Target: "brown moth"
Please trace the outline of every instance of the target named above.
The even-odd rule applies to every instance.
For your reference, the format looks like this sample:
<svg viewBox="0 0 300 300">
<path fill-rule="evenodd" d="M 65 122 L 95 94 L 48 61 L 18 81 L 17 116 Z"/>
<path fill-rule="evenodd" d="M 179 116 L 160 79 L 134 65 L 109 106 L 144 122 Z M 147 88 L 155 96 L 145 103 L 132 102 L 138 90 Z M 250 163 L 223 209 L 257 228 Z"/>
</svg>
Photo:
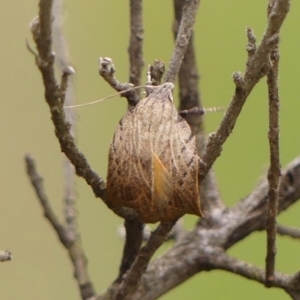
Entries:
<svg viewBox="0 0 300 300">
<path fill-rule="evenodd" d="M 122 206 L 132 208 L 136 211 L 141 221 L 148 223 L 154 223 L 160 221 L 170 222 L 176 220 L 185 214 L 191 214 L 202 216 L 200 204 L 198 174 L 199 160 L 196 150 L 195 139 L 188 124 L 178 113 L 173 102 L 172 91 L 174 86 L 171 82 L 155 87 L 151 87 L 151 92 L 149 96 L 141 101 L 122 118 L 115 132 L 109 151 L 109 160 L 107 180 L 107 190 L 109 199 L 114 206 Z"/>
</svg>

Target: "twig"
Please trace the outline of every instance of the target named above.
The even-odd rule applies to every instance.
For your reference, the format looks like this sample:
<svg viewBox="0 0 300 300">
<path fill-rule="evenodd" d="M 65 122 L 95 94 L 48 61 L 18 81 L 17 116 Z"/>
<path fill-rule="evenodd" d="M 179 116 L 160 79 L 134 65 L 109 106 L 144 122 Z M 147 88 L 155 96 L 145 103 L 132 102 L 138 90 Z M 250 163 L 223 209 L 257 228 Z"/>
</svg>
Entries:
<svg viewBox="0 0 300 300">
<path fill-rule="evenodd" d="M 286 235 L 296 239 L 300 239 L 300 229 L 298 228 L 293 228 L 289 227 L 279 224 L 277 224 L 277 233 L 281 235 Z"/>
<path fill-rule="evenodd" d="M 12 254 L 10 250 L 3 250 L 5 251 L 0 251 L 0 262 L 12 261 L 10 260 L 12 260 Z"/>
<path fill-rule="evenodd" d="M 143 41 L 144 37 L 142 8 L 143 5 L 142 0 L 130 0 L 130 42 L 128 50 L 129 54 L 130 67 L 130 71 L 129 82 L 136 86 L 141 86 L 141 78 L 142 70 L 144 65 L 143 56 Z"/>
<path fill-rule="evenodd" d="M 275 267 L 276 245 L 276 222 L 278 199 L 280 175 L 279 139 L 279 108 L 280 104 L 278 92 L 278 73 L 279 53 L 278 48 L 277 45 L 271 53 L 270 59 L 273 65 L 267 75 L 267 79 L 269 99 L 269 133 L 268 133 L 270 153 L 270 166 L 268 172 L 268 181 L 269 185 L 268 198 L 268 204 L 266 228 L 267 236 L 266 274 L 266 286 L 270 287 L 273 283 Z"/>
<path fill-rule="evenodd" d="M 264 284 L 266 283 L 265 272 L 263 268 L 255 266 L 230 256 L 224 252 L 220 252 L 215 256 L 211 256 L 209 262 L 212 269 L 218 269 L 228 271 L 232 273 L 240 275 L 248 279 Z M 273 273 L 273 286 L 276 287 L 282 288 L 284 289 L 290 285 L 293 276 L 278 272 Z"/>
<path fill-rule="evenodd" d="M 184 227 L 184 225 L 183 218 L 180 218 L 173 227 L 172 229 L 167 236 L 165 240 L 166 242 L 169 241 L 177 241 L 183 237 L 187 232 Z M 143 227 L 142 238 L 143 241 L 148 241 L 151 235 L 152 231 L 150 227 L 150 226 L 147 225 Z M 126 239 L 126 233 L 125 228 L 122 224 L 120 227 L 119 225 L 118 232 L 119 236 L 124 240 Z"/>
<path fill-rule="evenodd" d="M 125 242 L 123 251 L 123 255 L 119 271 L 119 274 L 117 279 L 116 282 L 120 283 L 124 274 L 129 270 L 132 264 L 137 256 L 142 244 L 143 238 L 143 232 L 144 224 L 138 219 L 135 219 L 131 220 L 125 220 L 124 226 L 126 231 L 125 238 Z"/>
<path fill-rule="evenodd" d="M 107 197 L 104 180 L 91 168 L 84 155 L 80 152 L 75 143 L 74 139 L 70 133 L 70 124 L 67 122 L 63 107 L 65 98 L 65 83 L 70 73 L 71 68 L 65 69 L 65 72 L 62 77 L 62 84 L 58 84 L 55 78 L 54 67 L 54 53 L 52 53 L 51 24 L 51 11 L 52 1 L 44 0 L 40 0 L 40 10 L 39 17 L 34 19 L 31 25 L 31 30 L 38 49 L 38 56 L 35 56 L 37 65 L 42 75 L 45 89 L 45 98 L 49 106 L 53 123 L 55 127 L 55 132 L 60 144 L 62 152 L 64 152 L 75 168 L 77 175 L 84 178 L 91 187 L 96 197 L 100 197 L 110 209 L 120 216 L 130 218 L 136 215 L 132 209 L 116 208 L 111 207 L 110 203 Z"/>
<path fill-rule="evenodd" d="M 236 86 L 235 93 L 232 98 L 230 105 L 216 133 L 210 135 L 210 137 L 203 159 L 205 166 L 200 171 L 200 178 L 204 178 L 206 174 L 216 159 L 221 153 L 223 144 L 231 133 L 235 125 L 237 119 L 246 100 L 256 83 L 265 75 L 267 70 L 266 67 L 269 61 L 269 54 L 278 42 L 279 36 L 279 31 L 286 16 L 289 10 L 290 4 L 290 0 L 277 0 L 268 17 L 268 25 L 261 42 L 253 55 L 252 52 L 248 57 L 245 74 L 244 76 L 237 72 L 232 75 Z M 252 31 L 248 29 L 248 45 L 252 45 L 252 49 L 255 50 L 253 43 L 253 38 Z"/>
<path fill-rule="evenodd" d="M 151 258 L 155 252 L 162 244 L 165 240 L 166 237 L 171 230 L 175 223 L 167 223 L 161 222 L 157 228 L 151 235 L 145 246 L 142 247 L 136 259 L 131 267 L 123 277 L 123 279 L 119 286 L 114 286 L 114 288 L 110 288 L 108 291 L 110 295 L 111 299 L 122 300 L 137 286 L 141 277 L 145 271 L 148 265 Z M 103 295 L 100 299 L 107 299 L 107 295 Z"/>
<path fill-rule="evenodd" d="M 116 69 L 111 58 L 105 57 L 104 58 L 100 57 L 99 60 L 99 73 L 102 77 L 104 79 L 109 83 L 109 85 L 117 91 L 120 92 L 124 91 L 133 87 L 133 84 L 129 83 L 122 83 L 117 80 L 115 76 Z M 134 106 L 139 102 L 139 98 L 138 95 L 135 90 L 132 90 L 121 94 L 121 97 L 125 97 L 127 100 L 129 105 Z"/>
<path fill-rule="evenodd" d="M 35 162 L 33 158 L 29 154 L 25 158 L 27 173 L 30 179 L 36 193 L 39 201 L 44 211 L 44 215 L 51 225 L 55 231 L 64 247 L 68 250 L 69 255 L 74 267 L 74 274 L 78 284 L 82 299 L 89 299 L 96 295 L 94 288 L 89 276 L 87 269 L 87 262 L 86 257 L 80 243 L 76 240 L 69 237 L 68 231 L 59 221 L 52 208 L 49 200 L 44 188 L 43 182 L 43 178 L 37 173 Z"/>
<path fill-rule="evenodd" d="M 56 232 L 62 244 L 68 249 L 70 242 L 63 226 L 59 221 L 52 208 L 49 200 L 44 188 L 43 182 L 43 178 L 37 173 L 35 161 L 32 156 L 26 154 L 25 158 L 27 173 L 30 179 L 32 185 L 36 193 L 38 199 L 44 211 L 45 218 L 49 221 L 53 228 Z"/>
<path fill-rule="evenodd" d="M 185 1 L 185 4 L 183 8 L 182 13 L 181 21 L 179 26 L 178 33 L 176 38 L 174 50 L 171 59 L 168 70 L 165 77 L 165 81 L 174 83 L 177 75 L 182 64 L 183 59 L 189 43 L 190 38 L 192 34 L 194 25 L 196 18 L 197 13 L 200 2 L 200 0 L 196 0 L 192 1 Z"/>
</svg>

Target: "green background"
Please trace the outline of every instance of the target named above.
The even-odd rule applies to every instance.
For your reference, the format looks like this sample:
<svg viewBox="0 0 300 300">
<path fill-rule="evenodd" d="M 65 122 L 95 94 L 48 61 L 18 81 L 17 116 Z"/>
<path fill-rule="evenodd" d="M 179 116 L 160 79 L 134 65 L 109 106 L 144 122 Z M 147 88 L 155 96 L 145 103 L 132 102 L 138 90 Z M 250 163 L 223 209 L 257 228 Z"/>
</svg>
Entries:
<svg viewBox="0 0 300 300">
<path fill-rule="evenodd" d="M 13 261 L 0 264 L 1 276 L 0 299 L 80 299 L 67 253 L 46 221 L 25 173 L 23 158 L 29 151 L 37 161 L 39 171 L 43 175 L 47 192 L 58 215 L 62 216 L 63 175 L 62 168 L 62 155 L 54 135 L 47 107 L 43 100 L 43 89 L 40 74 L 34 64 L 33 56 L 25 49 L 25 37 L 33 44 L 29 30 L 29 23 L 38 11 L 38 0 L 18 1 L 2 0 L 0 27 L 1 44 L 0 49 L 1 66 L 0 71 L 1 89 L 0 130 L 1 144 L 0 167 L 1 202 L 0 217 L 0 248 L 13 250 Z M 247 54 L 245 50 L 246 41 L 245 30 L 247 26 L 253 28 L 259 42 L 266 26 L 266 1 L 202 0 L 195 30 L 195 40 L 197 47 L 197 61 L 201 78 L 200 86 L 205 107 L 227 106 L 235 88 L 230 75 L 235 71 L 244 71 Z M 76 1 L 66 0 L 64 9 L 65 29 L 69 43 L 71 62 L 77 73 L 74 78 L 77 103 L 89 102 L 111 94 L 112 90 L 98 75 L 98 56 L 109 56 L 115 61 L 118 80 L 127 81 L 128 73 L 129 10 L 127 1 Z M 267 90 L 264 78 L 256 87 L 245 106 L 232 134 L 226 143 L 222 155 L 214 166 L 223 200 L 229 207 L 245 196 L 266 176 L 268 164 L 267 119 Z M 78 195 L 78 222 L 81 230 L 84 249 L 88 257 L 90 274 L 98 293 L 108 286 L 116 276 L 122 250 L 122 241 L 117 234 L 117 228 L 122 222 L 99 199 L 95 199 L 91 190 L 82 179 L 77 179 Z M 280 82 L 281 110 L 281 158 L 283 166 L 299 154 L 300 104 L 299 100 L 300 2 L 293 1 L 291 11 L 282 29 L 281 41 Z M 105 178 L 108 149 L 115 127 L 127 107 L 124 98 L 117 97 L 99 105 L 78 110 L 78 144 L 94 168 Z M 214 271 L 209 273 L 201 273 L 166 295 L 162 299 L 282 299 L 289 299 L 285 293 L 276 289 L 267 289 L 256 283 L 222 271 Z M 173 17 L 172 1 L 146 0 L 144 4 L 145 34 L 144 49 L 146 65 L 158 58 L 168 63 L 173 45 L 171 29 Z M 229 250 L 230 254 L 260 266 L 264 265 L 266 248 L 265 233 L 255 233 Z M 298 271 L 300 267 L 299 243 L 286 238 L 278 237 L 277 270 L 290 273 Z M 299 203 L 279 217 L 281 223 L 299 227 Z M 222 112 L 205 116 L 207 134 L 215 130 L 222 117 Z M 192 217 L 185 217 L 186 226 L 191 228 L 196 219 Z M 172 244 L 166 244 L 158 253 L 165 251 Z"/>
</svg>

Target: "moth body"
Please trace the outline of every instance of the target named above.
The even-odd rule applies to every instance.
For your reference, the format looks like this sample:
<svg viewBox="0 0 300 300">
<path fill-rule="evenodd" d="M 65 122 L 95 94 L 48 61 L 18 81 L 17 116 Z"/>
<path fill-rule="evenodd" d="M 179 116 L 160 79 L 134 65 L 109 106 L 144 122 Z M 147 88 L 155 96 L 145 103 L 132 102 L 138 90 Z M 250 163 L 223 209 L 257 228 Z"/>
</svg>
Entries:
<svg viewBox="0 0 300 300">
<path fill-rule="evenodd" d="M 171 83 L 166 83 L 160 86 L 155 87 L 148 97 L 142 100 L 122 118 L 116 130 L 109 151 L 109 162 L 107 180 L 108 197 L 113 205 L 134 208 L 142 222 L 151 223 L 162 221 L 168 222 L 177 220 L 186 213 L 201 216 L 198 178 L 199 158 L 197 154 L 195 139 L 186 121 L 178 114 L 173 102 L 172 90 L 175 86 Z"/>
</svg>

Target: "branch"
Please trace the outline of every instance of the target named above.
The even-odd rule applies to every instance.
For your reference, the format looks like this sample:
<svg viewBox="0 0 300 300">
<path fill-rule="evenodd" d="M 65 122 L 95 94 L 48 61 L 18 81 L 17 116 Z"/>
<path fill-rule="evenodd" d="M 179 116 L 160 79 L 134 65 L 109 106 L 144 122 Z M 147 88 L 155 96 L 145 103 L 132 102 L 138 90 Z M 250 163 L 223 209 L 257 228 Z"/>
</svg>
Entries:
<svg viewBox="0 0 300 300">
<path fill-rule="evenodd" d="M 222 150 L 222 146 L 232 131 L 235 125 L 237 119 L 247 98 L 254 87 L 257 83 L 266 73 L 269 60 L 269 56 L 274 46 L 278 43 L 279 35 L 279 31 L 286 16 L 289 10 L 290 4 L 290 0 L 276 0 L 274 3 L 268 17 L 268 25 L 261 42 L 255 51 L 255 46 L 253 43 L 253 38 L 254 36 L 252 30 L 248 29 L 247 35 L 248 37 L 248 44 L 247 48 L 249 56 L 246 65 L 246 70 L 244 76 L 237 72 L 233 74 L 233 79 L 236 86 L 235 93 L 232 98 L 230 105 L 216 133 L 210 135 L 209 141 L 204 155 L 203 160 L 205 163 L 205 167 L 200 170 L 200 178 L 204 178 L 206 174 L 218 156 L 220 156 Z"/>
<path fill-rule="evenodd" d="M 43 182 L 43 178 L 37 173 L 35 162 L 33 158 L 29 154 L 25 158 L 27 173 L 30 179 L 32 185 L 36 193 L 38 199 L 44 211 L 44 215 L 51 225 L 55 231 L 64 247 L 68 250 L 69 255 L 74 267 L 74 274 L 79 286 L 80 291 L 82 299 L 89 299 L 96 295 L 93 285 L 89 277 L 87 266 L 87 261 L 79 239 L 74 240 L 69 234 L 68 229 L 63 226 L 59 221 L 52 208 L 49 200 L 44 188 Z"/>
<path fill-rule="evenodd" d="M 217 210 L 205 218 L 200 220 L 197 227 L 191 232 L 185 235 L 183 239 L 159 258 L 150 263 L 137 288 L 126 300 L 133 299 L 141 299 L 146 300 L 155 299 L 179 285 L 190 278 L 194 275 L 204 270 L 210 270 L 212 266 L 207 263 L 222 251 L 229 248 L 253 232 L 259 230 L 263 230 L 265 226 L 267 206 L 267 199 L 268 185 L 267 180 L 264 180 L 251 195 L 239 202 L 236 206 L 222 210 Z M 282 171 L 282 178 L 280 186 L 280 196 L 278 206 L 278 213 L 286 209 L 300 198 L 300 156 Z M 150 290 L 148 286 L 156 288 Z"/>
<path fill-rule="evenodd" d="M 129 54 L 130 68 L 129 82 L 136 86 L 141 86 L 141 79 L 142 69 L 144 64 L 143 59 L 143 32 L 142 0 L 130 0 L 130 42 L 128 50 Z M 137 256 L 142 244 L 144 224 L 137 218 L 129 220 L 125 220 L 126 235 L 121 264 L 119 270 L 119 275 L 115 282 L 120 283 L 124 274 L 128 271 Z M 132 92 L 127 99 L 129 104 L 134 106 L 138 103 L 139 99 L 135 90 L 133 94 Z M 111 68 L 111 77 L 114 76 L 113 70 L 114 72 L 113 61 L 107 63 L 107 69 Z"/>
<path fill-rule="evenodd" d="M 123 255 L 119 271 L 119 273 L 118 277 L 116 281 L 119 284 L 122 280 L 123 275 L 129 270 L 131 266 L 138 254 L 142 244 L 143 240 L 143 232 L 144 224 L 138 219 L 133 219 L 131 220 L 125 220 L 124 226 L 126 230 L 125 238 L 125 242 L 123 251 Z"/>
<path fill-rule="evenodd" d="M 43 178 L 38 174 L 36 167 L 35 161 L 32 156 L 26 154 L 25 159 L 27 174 L 36 193 L 38 199 L 44 211 L 45 218 L 49 221 L 53 228 L 56 232 L 62 244 L 67 248 L 69 247 L 69 240 L 64 227 L 59 221 L 52 208 L 49 200 L 44 188 L 43 182 Z"/>
<path fill-rule="evenodd" d="M 296 239 L 300 239 L 300 232 L 299 228 L 292 228 L 282 225 L 278 224 L 276 230 L 277 228 L 277 233 L 281 235 L 286 235 Z"/>
<path fill-rule="evenodd" d="M 215 256 L 211 256 L 209 262 L 211 269 L 218 269 L 227 271 L 241 276 L 254 281 L 264 284 L 266 284 L 265 269 L 250 264 L 233 257 L 231 257 L 224 252 L 222 252 Z M 285 289 L 291 286 L 291 282 L 293 278 L 292 276 L 283 273 L 275 272 L 273 276 L 272 286 Z"/>
<path fill-rule="evenodd" d="M 144 65 L 143 56 L 143 42 L 144 36 L 142 12 L 142 6 L 143 4 L 141 0 L 130 0 L 130 44 L 128 49 L 129 55 L 130 67 L 130 71 L 129 82 L 136 86 L 141 86 L 141 79 L 142 69 Z"/>
<path fill-rule="evenodd" d="M 103 299 L 110 299 L 123 300 L 129 293 L 133 291 L 138 284 L 142 276 L 146 270 L 148 265 L 151 258 L 154 254 L 157 249 L 162 245 L 175 223 L 176 222 L 162 222 L 152 234 L 146 244 L 141 249 L 139 253 L 131 267 L 123 277 L 120 285 L 112 284 L 105 293 L 98 298 L 99 300 Z"/>
<path fill-rule="evenodd" d="M 173 227 L 172 229 L 167 236 L 165 240 L 165 242 L 170 241 L 174 241 L 176 242 L 182 238 L 187 232 L 187 231 L 184 226 L 184 222 L 183 218 L 180 218 Z M 150 227 L 150 226 L 147 225 L 143 227 L 142 238 L 143 241 L 148 241 L 151 235 L 152 231 Z M 121 239 L 125 240 L 126 236 L 126 233 L 125 228 L 122 224 L 118 229 L 118 233 L 121 238 Z"/>
<path fill-rule="evenodd" d="M 183 8 L 181 21 L 179 27 L 178 33 L 176 38 L 175 45 L 169 66 L 168 70 L 165 77 L 165 81 L 174 83 L 177 75 L 182 64 L 189 42 L 190 38 L 192 34 L 194 25 L 196 18 L 197 13 L 200 2 L 200 0 L 195 0 L 193 1 L 186 1 Z"/>
<path fill-rule="evenodd" d="M 124 277 L 116 296 L 116 300 L 123 300 L 125 296 L 129 294 L 137 285 L 142 275 L 145 271 L 151 258 L 159 247 L 162 245 L 166 237 L 171 230 L 175 223 L 176 222 L 165 223 L 167 222 L 161 222 L 157 228 L 151 235 L 149 240 L 144 247 L 142 247 L 138 256 L 128 272 Z"/>
<path fill-rule="evenodd" d="M 278 46 L 277 44 L 271 54 L 271 59 L 272 67 L 267 75 L 267 79 L 269 99 L 269 133 L 268 133 L 270 152 L 270 165 L 268 173 L 268 181 L 269 185 L 268 198 L 267 220 L 266 224 L 267 238 L 266 274 L 266 284 L 269 288 L 273 283 L 273 280 L 275 268 L 276 244 L 276 221 L 279 189 L 280 173 L 279 141 L 279 108 L 280 104 L 278 92 L 278 73 L 279 55 Z"/>
</svg>

